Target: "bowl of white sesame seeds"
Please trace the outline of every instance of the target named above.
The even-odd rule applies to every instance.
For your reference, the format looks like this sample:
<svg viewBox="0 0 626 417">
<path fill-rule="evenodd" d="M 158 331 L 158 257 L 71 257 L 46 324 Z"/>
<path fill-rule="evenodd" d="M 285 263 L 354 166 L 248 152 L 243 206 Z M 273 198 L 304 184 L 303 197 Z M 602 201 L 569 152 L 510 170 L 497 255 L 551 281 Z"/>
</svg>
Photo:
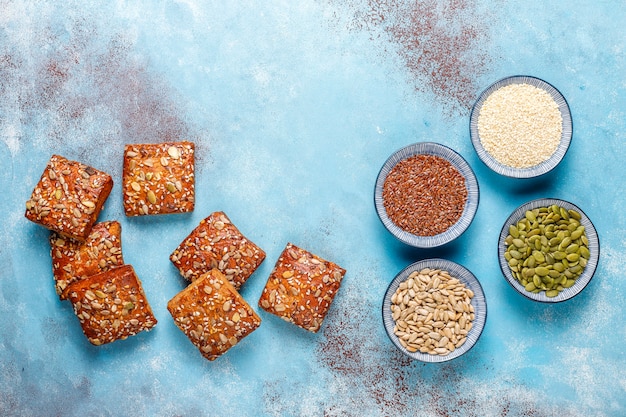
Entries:
<svg viewBox="0 0 626 417">
<path fill-rule="evenodd" d="M 562 94 L 548 82 L 532 76 L 511 76 L 497 81 L 482 92 L 473 106 L 470 117 L 470 135 L 472 143 L 481 161 L 496 173 L 513 178 L 531 178 L 540 176 L 553 170 L 563 159 L 569 147 L 572 137 L 572 118 L 568 103 Z"/>
</svg>

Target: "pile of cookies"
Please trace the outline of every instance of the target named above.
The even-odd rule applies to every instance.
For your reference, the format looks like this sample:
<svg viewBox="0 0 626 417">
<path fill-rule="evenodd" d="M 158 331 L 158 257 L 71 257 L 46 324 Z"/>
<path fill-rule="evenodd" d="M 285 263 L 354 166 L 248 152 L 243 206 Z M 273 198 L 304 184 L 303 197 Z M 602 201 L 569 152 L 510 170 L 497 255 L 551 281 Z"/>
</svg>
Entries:
<svg viewBox="0 0 626 417">
<path fill-rule="evenodd" d="M 56 292 L 62 300 L 69 300 L 87 338 L 95 346 L 123 339 L 154 327 L 157 323 L 141 283 L 132 266 L 123 262 L 120 224 L 116 221 L 97 222 L 98 216 L 113 187 L 113 179 L 107 173 L 58 155 L 53 155 L 26 205 L 26 218 L 51 230 L 50 241 L 53 274 Z M 224 212 L 214 212 L 201 221 L 170 255 L 170 260 L 190 284 L 168 302 L 167 307 L 175 323 L 207 359 L 214 360 L 260 326 L 261 318 L 238 292 L 241 287 L 265 259 L 265 252 L 241 233 Z M 195 180 L 194 143 L 183 141 L 152 144 L 130 144 L 125 146 L 122 183 L 124 211 L 127 216 L 138 216 L 192 212 L 195 206 Z M 311 332 L 318 331 L 339 288 L 346 271 L 340 267 L 288 242 L 276 263 L 259 298 L 258 307 Z"/>
</svg>

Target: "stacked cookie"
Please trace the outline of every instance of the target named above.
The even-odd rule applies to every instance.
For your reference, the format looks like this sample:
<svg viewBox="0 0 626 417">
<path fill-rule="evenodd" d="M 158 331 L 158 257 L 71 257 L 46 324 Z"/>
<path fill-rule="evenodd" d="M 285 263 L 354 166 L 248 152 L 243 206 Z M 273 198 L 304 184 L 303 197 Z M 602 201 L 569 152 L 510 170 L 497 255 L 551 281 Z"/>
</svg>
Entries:
<svg viewBox="0 0 626 417">
<path fill-rule="evenodd" d="M 121 247 L 121 228 L 118 222 L 96 223 L 99 214 L 114 184 L 111 176 L 90 166 L 53 154 L 26 205 L 26 218 L 51 230 L 50 239 L 52 263 L 56 290 L 61 299 L 69 299 L 79 320 L 85 335 L 92 344 L 100 345 L 131 336 L 154 327 L 157 321 L 147 300 L 140 281 L 131 265 L 124 265 Z"/>
</svg>

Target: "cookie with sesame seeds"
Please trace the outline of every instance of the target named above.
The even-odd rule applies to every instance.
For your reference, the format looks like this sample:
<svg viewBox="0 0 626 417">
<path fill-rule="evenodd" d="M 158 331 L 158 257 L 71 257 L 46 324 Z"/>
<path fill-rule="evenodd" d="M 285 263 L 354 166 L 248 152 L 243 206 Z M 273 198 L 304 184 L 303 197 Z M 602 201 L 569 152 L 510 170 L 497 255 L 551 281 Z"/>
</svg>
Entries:
<svg viewBox="0 0 626 417">
<path fill-rule="evenodd" d="M 127 144 L 124 149 L 122 181 L 123 199 L 123 204 L 126 216 L 134 216 L 191 212 L 195 209 L 195 144 L 186 140 L 178 142 L 168 142 L 153 144 Z"/>
<path fill-rule="evenodd" d="M 275 266 L 270 275 L 259 299 L 259 306 L 268 312 L 309 331 L 316 332 L 320 329 L 321 325 L 340 286 L 346 270 L 337 265 L 292 244 L 288 243 L 277 261 Z"/>
<path fill-rule="evenodd" d="M 218 269 L 212 269 L 194 281 L 169 301 L 167 307 L 177 326 L 201 352 L 202 356 L 211 361 L 215 360 L 260 326 L 261 319 Z"/>
<path fill-rule="evenodd" d="M 241 233 L 224 212 L 219 211 L 213 213 L 204 219 L 200 223 L 179 245 L 170 256 L 170 260 L 179 270 L 182 276 L 191 282 L 213 268 L 220 270 L 238 291 L 240 288 L 265 259 L 265 252 Z"/>
<path fill-rule="evenodd" d="M 80 322 L 84 334 L 93 345 L 101 345 L 124 339 L 153 328 L 157 322 L 143 290 L 141 282 L 131 265 L 123 265 L 72 283 L 67 289 L 68 298 L 73 305 L 73 309 Z"/>
<path fill-rule="evenodd" d="M 67 299 L 66 289 L 71 283 L 108 270 L 124 264 L 121 245 L 121 224 L 116 221 L 106 221 L 94 224 L 90 233 L 84 242 L 66 238 L 55 232 L 51 232 L 50 239 L 53 276 L 55 281 L 55 289 L 61 299 Z"/>
<path fill-rule="evenodd" d="M 70 160 L 62 156 L 52 155 L 40 179 L 26 204 L 25 217 L 32 221 L 58 233 L 63 236 L 82 241 L 86 239 L 113 187 L 113 181 L 111 175 L 79 162 Z"/>
</svg>

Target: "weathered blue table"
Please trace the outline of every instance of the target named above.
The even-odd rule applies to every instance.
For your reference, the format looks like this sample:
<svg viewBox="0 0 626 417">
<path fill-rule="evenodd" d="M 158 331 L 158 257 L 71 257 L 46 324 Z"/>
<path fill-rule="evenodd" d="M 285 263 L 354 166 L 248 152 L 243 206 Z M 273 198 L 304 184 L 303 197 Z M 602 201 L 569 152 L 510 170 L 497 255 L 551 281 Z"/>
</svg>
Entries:
<svg viewBox="0 0 626 417">
<path fill-rule="evenodd" d="M 626 281 L 622 272 L 626 230 L 624 175 L 626 116 L 626 9 L 622 1 L 570 1 L 546 6 L 544 2 L 422 1 L 201 2 L 187 1 L 89 3 L 17 0 L 0 2 L 0 214 L 0 414 L 22 416 L 66 415 L 189 416 L 295 415 L 314 416 L 451 416 L 626 416 Z M 100 218 L 121 221 L 124 259 L 136 268 L 159 323 L 153 331 L 99 348 L 88 344 L 68 303 L 59 301 L 53 289 L 47 231 L 23 218 L 24 205 L 52 152 L 108 171 L 117 182 Z M 167 256 L 201 219 L 223 209 L 243 232 L 267 252 L 267 258 L 241 291 L 262 317 L 262 326 L 214 363 L 203 359 L 171 320 L 165 303 L 185 286 Z M 415 250 L 392 238 L 377 218 L 373 203 L 374 180 L 386 157 L 400 147 L 418 141 L 436 141 L 457 150 L 474 168 L 480 187 L 480 206 L 471 227 L 457 240 L 436 250 Z M 477 345 L 464 356 L 444 364 L 415 363 L 397 352 L 384 333 L 381 316 L 382 297 L 389 282 L 407 264 L 429 257 L 444 257 L 468 267 L 483 284 L 489 311 L 486 327 Z M 601 262 L 592 283 L 576 298 L 558 305 L 535 304 L 519 295 L 505 282 L 497 262 L 496 245 L 502 223 L 516 206 L 538 197 L 557 197 L 576 203 L 594 222 L 601 240 Z M 553 172 L 536 180 L 512 180 L 495 174 L 479 161 L 469 140 L 470 107 L 480 92 L 497 79 L 514 74 L 536 75 L 557 87 L 570 103 L 574 124 L 573 142 L 562 164 Z M 121 202 L 121 160 L 124 143 L 188 139 L 197 144 L 197 205 L 193 214 L 126 219 Z M 255 306 L 274 263 L 288 241 L 346 267 L 348 272 L 319 334 L 308 333 L 262 311 Z"/>
</svg>

